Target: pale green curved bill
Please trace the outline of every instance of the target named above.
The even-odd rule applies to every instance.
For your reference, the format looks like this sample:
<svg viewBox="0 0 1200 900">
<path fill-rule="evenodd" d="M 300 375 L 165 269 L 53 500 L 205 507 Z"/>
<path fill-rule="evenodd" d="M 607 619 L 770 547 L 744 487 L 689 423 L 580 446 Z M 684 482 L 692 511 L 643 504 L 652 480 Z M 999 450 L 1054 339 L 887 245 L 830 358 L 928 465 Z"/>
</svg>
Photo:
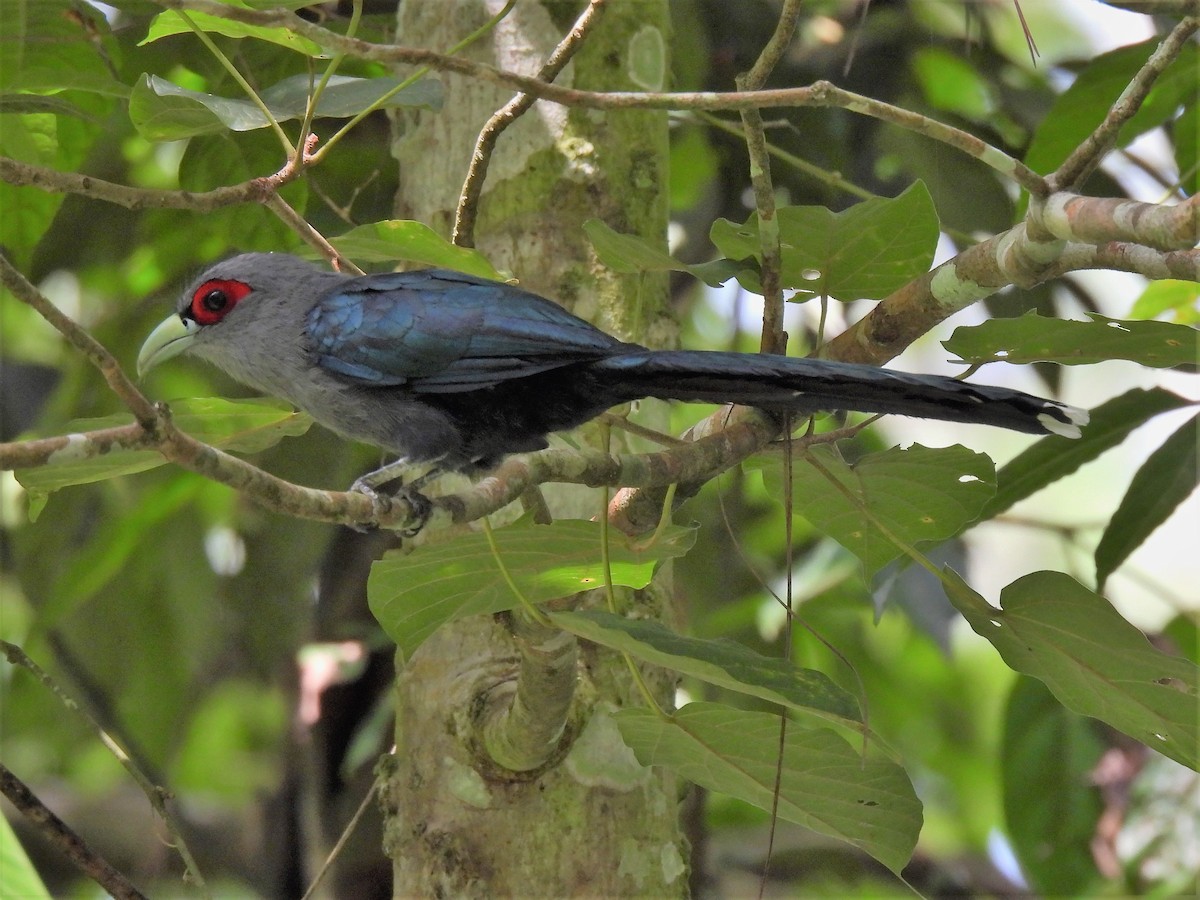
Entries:
<svg viewBox="0 0 1200 900">
<path fill-rule="evenodd" d="M 148 336 L 140 349 L 137 361 L 137 369 L 139 378 L 156 365 L 185 351 L 192 342 L 199 327 L 194 321 L 184 319 L 175 313 L 158 325 Z"/>
</svg>

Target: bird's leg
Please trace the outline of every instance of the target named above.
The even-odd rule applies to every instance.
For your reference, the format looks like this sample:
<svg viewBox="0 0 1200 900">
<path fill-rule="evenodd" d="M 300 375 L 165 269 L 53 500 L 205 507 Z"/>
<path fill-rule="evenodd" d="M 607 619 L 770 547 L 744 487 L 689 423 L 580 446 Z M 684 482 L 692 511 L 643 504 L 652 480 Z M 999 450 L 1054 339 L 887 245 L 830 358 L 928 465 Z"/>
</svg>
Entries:
<svg viewBox="0 0 1200 900">
<path fill-rule="evenodd" d="M 443 474 L 443 470 L 435 464 L 425 472 L 408 483 L 400 485 L 395 491 L 389 492 L 388 498 L 401 497 L 410 504 L 417 520 L 416 524 L 400 532 L 407 537 L 414 536 L 425 525 L 431 510 L 431 502 L 419 489 Z M 393 462 L 367 473 L 355 480 L 349 490 L 368 496 L 377 507 L 382 504 L 378 488 L 403 477 L 406 472 L 414 468 L 414 464 L 407 458 L 403 457 Z"/>
<path fill-rule="evenodd" d="M 372 495 L 376 494 L 379 487 L 390 482 L 402 477 L 409 470 L 413 468 L 413 463 L 406 457 L 402 457 L 394 461 L 367 473 L 356 479 L 350 487 L 349 491 Z"/>
</svg>

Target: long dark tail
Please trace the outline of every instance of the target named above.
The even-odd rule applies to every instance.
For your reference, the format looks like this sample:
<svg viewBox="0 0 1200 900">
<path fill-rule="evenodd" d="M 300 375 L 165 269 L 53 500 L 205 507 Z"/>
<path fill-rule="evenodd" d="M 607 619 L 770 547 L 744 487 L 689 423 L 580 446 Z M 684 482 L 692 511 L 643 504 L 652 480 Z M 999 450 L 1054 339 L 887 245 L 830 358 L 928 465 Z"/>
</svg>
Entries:
<svg viewBox="0 0 1200 900">
<path fill-rule="evenodd" d="M 1089 416 L 1086 411 L 1006 388 L 975 385 L 941 376 L 908 374 L 866 365 L 772 355 L 700 351 L 642 351 L 611 357 L 594 363 L 590 368 L 627 400 L 650 396 L 665 399 L 741 404 L 800 414 L 832 409 L 873 413 L 887 413 L 951 421 L 985 424 L 1025 432 L 1078 437 Z"/>
</svg>

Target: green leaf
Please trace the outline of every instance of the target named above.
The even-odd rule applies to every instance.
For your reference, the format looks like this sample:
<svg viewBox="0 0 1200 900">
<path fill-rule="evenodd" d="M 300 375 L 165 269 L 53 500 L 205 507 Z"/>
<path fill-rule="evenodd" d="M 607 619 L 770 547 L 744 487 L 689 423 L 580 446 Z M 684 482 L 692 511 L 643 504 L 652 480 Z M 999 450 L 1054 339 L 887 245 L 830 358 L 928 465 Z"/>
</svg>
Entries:
<svg viewBox="0 0 1200 900">
<path fill-rule="evenodd" d="M 321 46 L 283 27 L 256 26 L 189 9 L 187 15 L 198 29 L 207 33 L 214 33 L 233 38 L 252 38 L 271 43 L 311 57 L 320 57 L 323 53 Z M 180 34 L 193 34 L 192 27 L 175 10 L 167 10 L 157 15 L 152 21 L 147 35 L 137 46 L 143 46 L 163 38 Z M 249 5 L 235 0 L 223 0 L 228 5 L 234 7 L 249 8 Z"/>
<path fill-rule="evenodd" d="M 871 198 L 837 214 L 821 206 L 783 207 L 776 210 L 782 248 L 781 276 L 783 287 L 797 290 L 797 296 L 809 297 L 823 294 L 838 300 L 881 299 L 930 269 L 940 230 L 937 214 L 924 183 L 917 181 L 896 198 Z M 755 213 L 742 226 L 720 218 L 714 224 L 709 235 L 720 251 L 730 259 L 761 258 L 758 220 Z"/>
<path fill-rule="evenodd" d="M 394 264 L 399 260 L 407 260 L 437 267 L 442 267 L 488 279 L 499 281 L 506 280 L 479 251 L 454 245 L 423 223 L 410 220 L 385 220 L 356 227 L 330 241 L 340 253 L 361 263 L 385 263 Z M 309 251 L 300 251 L 306 255 L 316 256 Z"/>
<path fill-rule="evenodd" d="M 1001 592 L 1001 610 L 993 608 L 952 570 L 945 569 L 943 582 L 950 600 L 976 632 L 990 641 L 1013 670 L 1041 679 L 1062 704 L 1078 713 L 1099 719 L 1194 770 L 1200 763 L 1196 742 L 1200 671 L 1191 661 L 1157 651 L 1140 631 L 1120 616 L 1105 598 L 1090 591 L 1063 572 L 1036 572 L 1015 581 Z"/>
<path fill-rule="evenodd" d="M 1200 284 L 1194 282 L 1165 279 L 1150 283 L 1132 306 L 1130 317 L 1140 319 L 1151 319 L 1168 312 L 1172 314 L 1173 319 L 1177 324 L 1194 326 L 1200 323 Z"/>
<path fill-rule="evenodd" d="M 1099 878 L 1090 844 L 1104 805 L 1091 777 L 1104 749 L 1090 721 L 1065 709 L 1039 680 L 1023 676 L 1015 683 L 1005 712 L 1001 762 L 1004 808 L 1008 834 L 1024 870 L 1041 896 L 1054 897 L 1085 896 L 1093 894 L 1086 889 Z"/>
<path fill-rule="evenodd" d="M 1173 130 L 1173 141 L 1176 163 L 1180 173 L 1181 185 L 1186 193 L 1191 195 L 1200 190 L 1200 104 L 1193 103 L 1186 106 L 1180 116 L 1175 120 Z"/>
<path fill-rule="evenodd" d="M 794 511 L 860 558 L 872 574 L 902 553 L 892 536 L 910 545 L 944 540 L 960 532 L 967 523 L 975 520 L 993 494 L 996 476 L 990 458 L 961 446 L 934 449 L 915 444 L 906 449 L 894 448 L 865 456 L 851 467 L 827 446 L 809 450 L 810 465 L 801 456 L 793 467 L 792 501 Z M 786 491 L 779 465 L 763 469 L 769 495 L 780 499 Z M 820 469 L 830 473 L 846 490 L 839 490 Z"/>
<path fill-rule="evenodd" d="M 585 222 L 584 229 L 600 260 L 608 267 L 617 272 L 626 273 L 679 271 L 689 273 L 713 287 L 718 287 L 745 269 L 746 265 L 732 260 L 720 259 L 697 265 L 688 265 L 678 261 L 649 241 L 639 236 L 619 233 L 597 218 Z"/>
<path fill-rule="evenodd" d="M 1048 436 L 1036 442 L 1000 469 L 996 476 L 997 493 L 986 505 L 981 518 L 992 518 L 1049 484 L 1059 480 L 1123 441 L 1134 430 L 1156 415 L 1190 405 L 1191 401 L 1160 388 L 1146 390 L 1138 388 L 1112 399 L 1090 411 L 1091 419 L 1078 440 L 1057 436 Z"/>
<path fill-rule="evenodd" d="M 0 885 L 0 900 L 50 900 L 50 895 L 5 816 L 0 816 L 0 872 L 4 873 L 4 878 Z"/>
<path fill-rule="evenodd" d="M 783 705 L 796 710 L 824 716 L 860 728 L 861 716 L 858 701 L 820 671 L 796 668 L 787 660 L 764 656 L 730 640 L 709 640 L 685 637 L 655 621 L 628 618 L 600 610 L 549 613 L 551 620 L 561 628 L 594 643 L 627 653 L 641 660 L 735 691 Z"/>
<path fill-rule="evenodd" d="M 171 517 L 184 507 L 195 502 L 204 486 L 202 479 L 175 479 L 142 500 L 135 509 L 129 510 L 102 529 L 98 529 L 84 542 L 75 546 L 72 553 L 58 569 L 47 599 L 39 605 L 36 622 L 36 634 L 47 634 L 83 603 L 96 595 L 121 575 L 132 560 L 157 538 Z"/>
<path fill-rule="evenodd" d="M 706 190 L 718 173 L 719 161 L 705 127 L 683 125 L 671 130 L 669 169 L 669 194 L 671 210 L 679 211 L 692 209 L 703 197 Z"/>
<path fill-rule="evenodd" d="M 898 873 L 910 859 L 922 822 L 921 805 L 903 768 L 888 761 L 865 759 L 831 729 L 802 729 L 790 722 L 780 760 L 780 718 L 767 713 L 738 710 L 711 703 L 690 703 L 666 719 L 645 709 L 624 709 L 615 715 L 621 734 L 643 765 L 661 765 L 710 790 L 728 794 L 767 811 L 773 808 L 777 765 L 781 771 L 778 817 L 850 843 Z"/>
<path fill-rule="evenodd" d="M 1095 552 L 1097 585 L 1102 589 L 1109 575 L 1168 518 L 1197 486 L 1197 456 L 1200 445 L 1200 415 L 1185 423 L 1158 448 L 1150 456 L 1135 474 L 1120 504 L 1108 524 Z"/>
<path fill-rule="evenodd" d="M 688 266 L 676 260 L 663 250 L 640 236 L 618 233 L 600 219 L 589 219 L 584 224 L 584 230 L 602 262 L 609 268 L 621 273 L 636 273 L 644 271 L 688 271 Z"/>
<path fill-rule="evenodd" d="M 130 117 L 140 133 L 150 141 L 173 140 L 228 130 L 245 131 L 269 127 L 271 121 L 252 100 L 226 98 L 184 88 L 158 76 L 143 74 L 135 86 L 130 101 Z M 424 79 L 397 91 L 403 81 L 395 78 L 354 78 L 346 76 L 332 76 L 314 112 L 317 117 L 349 118 L 378 103 L 381 108 L 406 107 L 439 108 L 442 97 L 441 83 L 431 79 Z M 260 98 L 277 122 L 303 118 L 315 81 L 307 75 L 296 75 L 285 79 L 260 93 Z"/>
<path fill-rule="evenodd" d="M 129 89 L 115 79 L 106 62 L 105 54 L 119 55 L 104 15 L 86 5 L 81 7 L 62 0 L 28 2 L 5 0 L 0 6 L 0 33 L 3 37 L 3 50 L 0 54 L 0 91 L 50 93 L 71 89 L 120 97 L 126 96 Z"/>
<path fill-rule="evenodd" d="M 1195 365 L 1200 357 L 1200 332 L 1190 327 L 1163 322 L 1119 320 L 1089 313 L 1091 321 L 1064 320 L 1046 317 L 1030 312 L 1017 318 L 992 319 L 978 326 L 964 326 L 957 328 L 943 346 L 966 362 L 975 365 L 1002 360 L 1010 363 L 1053 362 L 1072 365 L 1097 363 L 1112 359 L 1130 360 L 1151 367 L 1171 367 Z"/>
<path fill-rule="evenodd" d="M 412 555 L 388 554 L 373 565 L 368 581 L 368 599 L 372 613 L 406 658 L 443 623 L 472 615 L 501 612 L 521 604 L 502 575 L 484 534 L 469 534 L 443 545 L 425 547 Z M 523 595 L 531 602 L 538 603 L 602 587 L 604 580 L 600 549 L 601 532 L 599 523 L 567 519 L 550 525 L 516 524 L 493 532 L 505 568 Z M 648 584 L 659 560 L 684 555 L 696 538 L 693 529 L 671 527 L 651 548 L 635 549 L 611 532 L 609 550 L 613 583 L 638 589 Z"/>
<path fill-rule="evenodd" d="M 172 403 L 173 421 L 181 430 L 200 441 L 225 450 L 252 453 L 258 452 L 276 444 L 284 437 L 303 434 L 311 425 L 311 418 L 286 404 L 268 399 L 248 400 L 229 400 L 218 398 L 199 398 Z M 165 458 L 155 450 L 116 450 L 90 458 L 75 458 L 70 447 L 60 452 L 57 459 L 48 465 L 16 472 L 18 480 L 31 494 L 44 494 L 67 486 L 98 481 L 143 471 L 165 464 Z M 132 418 L 124 413 L 103 418 L 78 420 L 68 423 L 64 430 L 72 434 L 132 424 Z"/>
<path fill-rule="evenodd" d="M 1063 162 L 1075 148 L 1099 126 L 1111 107 L 1160 42 L 1157 37 L 1142 43 L 1119 48 L 1096 58 L 1083 70 L 1069 88 L 1059 96 L 1036 130 L 1025 157 L 1025 163 L 1040 174 L 1049 174 Z M 1155 85 L 1136 115 L 1121 128 L 1116 145 L 1125 146 L 1137 136 L 1162 124 L 1173 115 L 1176 108 L 1197 92 L 1195 75 L 1197 62 L 1196 47 L 1189 43 Z"/>
<path fill-rule="evenodd" d="M 944 49 L 936 47 L 922 47 L 912 55 L 911 65 L 928 103 L 937 108 L 958 114 L 973 121 L 982 121 L 995 114 L 996 103 L 989 84 L 970 63 Z"/>
</svg>

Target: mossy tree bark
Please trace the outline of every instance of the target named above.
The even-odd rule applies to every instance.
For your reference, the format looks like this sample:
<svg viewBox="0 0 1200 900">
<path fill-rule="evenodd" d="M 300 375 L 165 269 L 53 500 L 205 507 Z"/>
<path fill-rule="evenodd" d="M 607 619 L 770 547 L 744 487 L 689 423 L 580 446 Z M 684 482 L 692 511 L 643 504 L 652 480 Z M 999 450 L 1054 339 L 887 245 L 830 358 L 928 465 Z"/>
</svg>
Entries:
<svg viewBox="0 0 1200 900">
<path fill-rule="evenodd" d="M 512 696 L 519 658 L 510 620 L 476 617 L 441 628 L 401 667 L 397 698 L 397 765 L 383 791 L 386 848 L 394 861 L 395 895 L 461 897 L 607 895 L 679 896 L 686 893 L 686 849 L 678 827 L 679 784 L 670 774 L 642 769 L 624 745 L 608 713 L 641 701 L 623 659 L 584 645 L 574 672 L 575 696 L 559 750 L 543 767 L 521 775 L 490 764 L 477 739 L 480 714 Z M 512 271 L 525 287 L 559 301 L 623 338 L 661 346 L 676 336 L 665 310 L 666 280 L 616 275 L 597 263 L 581 225 L 596 217 L 617 230 L 664 240 L 666 221 L 667 122 L 663 113 L 642 111 L 604 114 L 538 103 L 500 137 L 481 201 L 474 243 L 500 268 Z M 447 235 L 479 129 L 511 96 L 479 82 L 448 76 L 443 110 L 412 115 L 398 122 L 395 152 L 400 168 L 399 216 L 421 220 Z M 558 81 L 594 89 L 648 88 L 646 73 L 665 72 L 668 20 L 665 2 L 613 3 Z M 533 74 L 581 13 L 581 3 L 524 1 L 467 55 L 504 68 Z M 502 4 L 464 1 L 451 4 L 402 4 L 398 31 L 405 44 L 442 48 L 452 45 Z M 602 509 L 598 491 L 549 489 L 546 496 L 554 516 L 593 517 Z M 669 618 L 668 591 L 661 584 L 630 599 L 648 615 Z M 662 702 L 669 702 L 673 684 L 662 673 L 647 673 Z M 593 427 L 581 439 L 599 440 Z"/>
</svg>

